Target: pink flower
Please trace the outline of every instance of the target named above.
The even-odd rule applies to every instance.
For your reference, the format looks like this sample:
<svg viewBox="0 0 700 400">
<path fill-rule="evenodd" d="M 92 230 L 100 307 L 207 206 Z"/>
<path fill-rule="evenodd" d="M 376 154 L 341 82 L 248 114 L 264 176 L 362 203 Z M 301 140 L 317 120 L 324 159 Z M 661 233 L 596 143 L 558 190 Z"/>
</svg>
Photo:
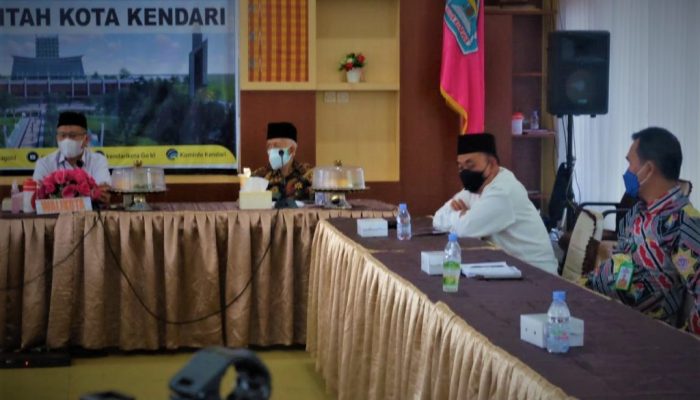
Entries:
<svg viewBox="0 0 700 400">
<path fill-rule="evenodd" d="M 54 184 L 52 183 L 44 183 L 40 188 L 40 190 L 42 190 L 45 196 L 46 195 L 52 194 L 56 192 L 56 188 Z"/>
<path fill-rule="evenodd" d="M 68 175 L 67 171 L 63 169 L 59 169 L 49 176 L 53 178 L 53 180 L 56 184 L 61 185 L 65 183 L 68 177 Z"/>
<path fill-rule="evenodd" d="M 87 177 L 88 177 L 87 173 L 84 170 L 80 169 L 76 169 L 71 171 L 73 172 L 72 176 L 75 182 L 79 184 L 85 182 L 87 182 Z"/>
<path fill-rule="evenodd" d="M 54 177 L 54 173 L 43 178 L 41 182 L 40 181 L 40 186 L 45 186 L 50 184 L 52 185 L 56 184 Z"/>
<path fill-rule="evenodd" d="M 85 180 L 77 185 L 77 190 L 81 196 L 89 196 L 91 192 L 91 189 L 89 184 Z"/>
<path fill-rule="evenodd" d="M 61 194 L 63 199 L 64 198 L 71 198 L 76 197 L 77 192 L 78 194 L 77 187 L 74 185 L 68 185 L 63 188 L 63 189 Z"/>
</svg>

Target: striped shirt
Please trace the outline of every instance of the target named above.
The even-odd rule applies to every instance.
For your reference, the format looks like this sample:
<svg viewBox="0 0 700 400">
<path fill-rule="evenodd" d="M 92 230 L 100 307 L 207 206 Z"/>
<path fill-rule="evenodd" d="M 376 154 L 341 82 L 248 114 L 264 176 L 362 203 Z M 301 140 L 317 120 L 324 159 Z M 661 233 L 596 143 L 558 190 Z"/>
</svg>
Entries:
<svg viewBox="0 0 700 400">
<path fill-rule="evenodd" d="M 649 205 L 644 202 L 638 202 L 620 223 L 620 236 L 612 257 L 601 264 L 588 276 L 587 286 L 637 309 L 655 318 L 677 327 L 683 327 L 697 335 L 700 335 L 700 231 L 700 214 L 692 205 L 686 195 L 677 186 Z M 628 290 L 616 290 L 615 283 L 620 266 L 631 261 L 633 268 L 632 282 Z"/>
<path fill-rule="evenodd" d="M 101 154 L 93 152 L 85 148 L 81 157 L 83 164 L 82 169 L 94 178 L 97 184 L 111 184 L 111 177 L 109 172 L 107 158 Z M 61 169 L 65 169 L 69 170 L 74 168 L 60 151 L 57 150 L 44 157 L 37 160 L 33 176 L 33 180 L 39 182 L 45 177 L 57 170 Z"/>
</svg>

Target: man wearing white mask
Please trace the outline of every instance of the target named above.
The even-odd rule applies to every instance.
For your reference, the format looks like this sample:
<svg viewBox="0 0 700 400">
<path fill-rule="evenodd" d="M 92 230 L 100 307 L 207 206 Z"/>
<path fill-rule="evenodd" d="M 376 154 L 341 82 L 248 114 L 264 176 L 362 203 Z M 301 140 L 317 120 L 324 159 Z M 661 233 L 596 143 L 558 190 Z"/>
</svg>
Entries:
<svg viewBox="0 0 700 400">
<path fill-rule="evenodd" d="M 257 169 L 252 175 L 264 178 L 269 181 L 268 190 L 272 191 L 273 200 L 277 201 L 281 199 L 311 200 L 310 189 L 312 185 L 313 169 L 309 164 L 301 163 L 295 160 L 297 145 L 297 131 L 294 125 L 288 122 L 274 122 L 267 125 L 267 140 L 266 147 L 268 155 L 268 166 Z"/>
<path fill-rule="evenodd" d="M 86 117 L 81 113 L 68 111 L 60 113 L 58 121 L 56 135 L 58 150 L 38 160 L 36 164 L 32 180 L 39 182 L 45 177 L 57 170 L 81 168 L 90 175 L 100 187 L 102 194 L 100 200 L 104 203 L 109 203 L 109 187 L 111 183 L 107 159 L 101 154 L 92 152 L 87 149 L 89 141 Z"/>
</svg>

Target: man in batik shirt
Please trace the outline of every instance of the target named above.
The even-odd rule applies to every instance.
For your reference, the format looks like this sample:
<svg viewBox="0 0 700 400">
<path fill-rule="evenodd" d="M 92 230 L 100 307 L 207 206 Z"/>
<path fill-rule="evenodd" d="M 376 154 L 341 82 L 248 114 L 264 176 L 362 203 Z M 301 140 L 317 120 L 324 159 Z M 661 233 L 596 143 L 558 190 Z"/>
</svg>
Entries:
<svg viewBox="0 0 700 400">
<path fill-rule="evenodd" d="M 623 177 L 627 193 L 640 199 L 620 224 L 620 236 L 612 257 L 604 262 L 589 275 L 585 285 L 668 324 L 686 329 L 700 336 L 700 214 L 681 190 L 678 181 L 682 160 L 682 154 L 680 144 L 674 135 L 662 128 L 648 128 L 632 135 L 633 142 L 627 156 L 629 167 Z"/>
<path fill-rule="evenodd" d="M 268 180 L 268 190 L 272 191 L 273 200 L 277 201 L 281 198 L 300 200 L 311 200 L 310 189 L 312 185 L 313 169 L 309 164 L 301 163 L 294 159 L 297 148 L 297 131 L 294 125 L 288 122 L 268 123 L 267 132 L 267 141 L 266 146 L 268 154 L 268 165 L 256 170 L 253 175 Z"/>
</svg>

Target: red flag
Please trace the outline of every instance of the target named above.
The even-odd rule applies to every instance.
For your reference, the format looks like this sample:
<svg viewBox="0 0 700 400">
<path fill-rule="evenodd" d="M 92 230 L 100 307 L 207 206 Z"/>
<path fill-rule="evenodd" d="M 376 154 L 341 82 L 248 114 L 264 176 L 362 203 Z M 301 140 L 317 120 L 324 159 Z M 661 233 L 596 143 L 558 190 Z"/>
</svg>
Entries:
<svg viewBox="0 0 700 400">
<path fill-rule="evenodd" d="M 461 133 L 475 133 L 484 131 L 485 109 L 484 45 L 484 13 L 483 0 L 446 0 L 445 15 L 443 21 L 443 45 L 440 88 L 442 94 L 449 106 L 462 116 L 462 126 Z"/>
</svg>

